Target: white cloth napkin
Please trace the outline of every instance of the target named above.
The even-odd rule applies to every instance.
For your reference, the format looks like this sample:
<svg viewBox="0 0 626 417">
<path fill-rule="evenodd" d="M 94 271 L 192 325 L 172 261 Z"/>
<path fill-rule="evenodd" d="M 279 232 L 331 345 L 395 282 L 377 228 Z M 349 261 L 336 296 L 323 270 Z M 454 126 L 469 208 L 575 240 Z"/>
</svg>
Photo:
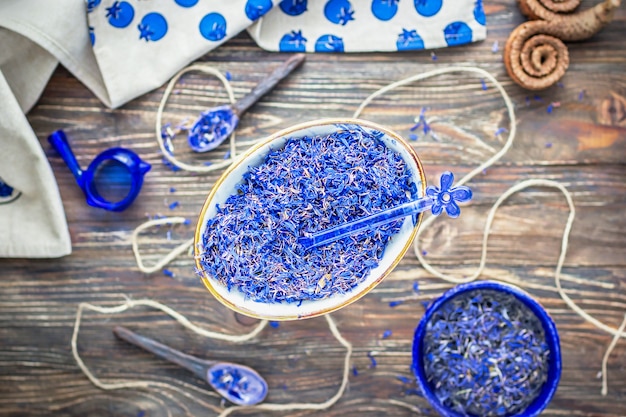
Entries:
<svg viewBox="0 0 626 417">
<path fill-rule="evenodd" d="M 66 255 L 71 252 L 70 238 L 57 186 L 45 155 L 18 102 L 13 95 L 4 77 L 0 71 L 0 143 L 1 147 L 0 156 L 0 257 L 52 258 Z"/>
</svg>

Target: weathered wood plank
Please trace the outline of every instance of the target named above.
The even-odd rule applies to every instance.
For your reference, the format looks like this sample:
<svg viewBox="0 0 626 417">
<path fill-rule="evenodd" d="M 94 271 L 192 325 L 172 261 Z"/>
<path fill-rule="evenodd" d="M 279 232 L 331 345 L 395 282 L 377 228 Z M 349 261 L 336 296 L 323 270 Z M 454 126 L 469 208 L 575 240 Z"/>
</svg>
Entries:
<svg viewBox="0 0 626 417">
<path fill-rule="evenodd" d="M 195 355 L 239 361 L 259 369 L 271 384 L 269 402 L 320 402 L 332 396 L 339 386 L 344 350 L 330 334 L 323 319 L 281 324 L 278 328 L 267 327 L 259 337 L 243 346 L 203 339 L 183 329 L 158 311 L 140 307 L 112 317 L 86 312 L 78 346 L 88 366 L 102 379 L 151 379 L 174 384 L 180 391 L 158 389 L 105 392 L 96 388 L 81 374 L 72 358 L 69 343 L 78 303 L 85 301 L 110 305 L 119 304 L 125 295 L 162 301 L 209 329 L 233 333 L 246 333 L 257 321 L 236 316 L 213 299 L 194 276 L 192 258 L 182 256 L 170 265 L 176 278 L 138 273 L 129 245 L 132 229 L 154 214 L 186 216 L 193 224 L 172 227 L 172 240 L 167 242 L 164 226 L 142 235 L 142 250 L 149 262 L 157 260 L 167 249 L 191 237 L 197 213 L 220 171 L 205 176 L 172 171 L 163 165 L 154 136 L 154 115 L 164 88 L 142 96 L 119 109 L 107 109 L 63 68 L 58 68 L 29 119 L 50 161 L 60 188 L 74 246 L 73 255 L 59 260 L 0 260 L 0 415 L 5 416 L 165 416 L 213 415 L 221 405 L 214 393 L 200 393 L 201 383 L 184 370 L 180 370 L 114 338 L 110 330 L 119 323 Z M 419 247 L 436 267 L 469 276 L 478 265 L 483 224 L 492 203 L 510 186 L 527 178 L 549 178 L 563 183 L 572 193 L 578 211 L 563 272 L 563 285 L 570 297 L 606 324 L 617 328 L 626 309 L 626 199 L 626 129 L 620 104 L 626 93 L 626 49 L 622 48 L 626 10 L 619 8 L 613 24 L 589 41 L 569 45 L 571 65 L 562 82 L 535 97 L 512 83 L 503 69 L 501 51 L 491 52 L 496 39 L 502 47 L 511 29 L 523 21 L 513 0 L 485 3 L 489 26 L 487 41 L 473 45 L 436 51 L 436 62 L 428 51 L 399 54 L 309 55 L 306 63 L 245 115 L 238 130 L 237 151 L 282 128 L 315 118 L 350 116 L 365 97 L 393 81 L 447 65 L 477 65 L 497 76 L 516 103 L 518 134 L 514 146 L 495 166 L 472 181 L 476 197 L 458 220 L 439 219 L 423 234 Z M 553 275 L 568 206 L 555 190 L 532 188 L 510 199 L 496 216 L 483 278 L 520 283 L 549 310 L 560 332 L 564 358 L 563 376 L 557 395 L 544 416 L 626 416 L 626 346 L 620 341 L 609 361 L 609 395 L 602 398 L 597 373 L 610 337 L 586 323 L 565 305 L 554 290 Z M 292 416 L 397 416 L 420 415 L 394 402 L 399 400 L 423 410 L 429 408 L 424 399 L 405 393 L 415 385 L 402 383 L 397 376 L 410 377 L 412 333 L 425 308 L 422 304 L 451 286 L 430 276 L 409 252 L 389 277 L 365 298 L 333 315 L 343 335 L 354 344 L 350 388 L 335 406 L 325 412 L 292 412 Z M 424 105 L 440 140 L 427 137 L 411 143 L 419 153 L 431 182 L 444 170 L 451 169 L 460 177 L 495 153 L 504 142 L 493 133 L 509 124 L 502 100 L 491 85 L 484 92 L 479 78 L 454 74 L 402 87 L 374 101 L 361 117 L 386 125 L 408 138 L 413 119 Z M 65 129 L 83 166 L 102 150 L 116 145 L 131 147 L 154 166 L 136 203 L 124 213 L 109 213 L 88 207 L 70 174 L 45 139 L 56 128 Z M 287 56 L 260 51 L 244 33 L 200 60 L 232 74 L 235 96 L 241 97 Z M 167 105 L 164 121 L 176 124 L 226 100 L 225 89 L 200 74 L 187 75 Z M 221 161 L 227 149 L 226 144 L 210 156 L 191 155 L 182 136 L 175 141 L 177 155 L 188 162 Z M 413 292 L 413 281 L 420 282 L 420 296 Z M 181 202 L 175 211 L 167 207 L 174 200 Z M 383 331 L 392 329 L 392 337 L 382 340 Z M 388 304 L 394 300 L 405 300 L 393 309 Z M 378 364 L 374 369 L 368 354 L 374 355 Z M 595 1 L 585 0 L 582 7 L 590 7 Z M 197 395 L 197 402 L 182 393 Z M 547 113 L 550 103 L 560 104 Z"/>
</svg>

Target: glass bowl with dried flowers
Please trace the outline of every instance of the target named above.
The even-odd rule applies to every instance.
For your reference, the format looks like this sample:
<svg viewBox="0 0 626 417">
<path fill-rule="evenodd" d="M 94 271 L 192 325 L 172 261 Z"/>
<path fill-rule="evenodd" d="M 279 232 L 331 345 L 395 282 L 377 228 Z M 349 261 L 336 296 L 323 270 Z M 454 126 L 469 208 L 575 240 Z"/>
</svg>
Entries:
<svg viewBox="0 0 626 417">
<path fill-rule="evenodd" d="M 413 345 L 413 370 L 423 395 L 441 415 L 447 417 L 475 416 L 488 417 L 533 417 L 539 415 L 549 403 L 556 391 L 561 373 L 561 362 L 559 338 L 555 324 L 539 303 L 519 288 L 497 282 L 482 281 L 459 285 L 448 291 L 430 305 L 416 329 Z"/>
<path fill-rule="evenodd" d="M 244 315 L 273 320 L 294 320 L 318 316 L 340 309 L 368 293 L 390 273 L 409 248 L 421 222 L 421 214 L 410 215 L 313 248 L 304 247 L 298 239 L 308 233 L 313 233 L 414 200 L 426 197 L 426 182 L 423 169 L 415 150 L 397 134 L 377 124 L 357 119 L 323 119 L 300 124 L 276 133 L 251 148 L 229 167 L 218 180 L 207 198 L 200 214 L 195 235 L 195 257 L 197 271 L 208 290 L 223 304 Z"/>
</svg>

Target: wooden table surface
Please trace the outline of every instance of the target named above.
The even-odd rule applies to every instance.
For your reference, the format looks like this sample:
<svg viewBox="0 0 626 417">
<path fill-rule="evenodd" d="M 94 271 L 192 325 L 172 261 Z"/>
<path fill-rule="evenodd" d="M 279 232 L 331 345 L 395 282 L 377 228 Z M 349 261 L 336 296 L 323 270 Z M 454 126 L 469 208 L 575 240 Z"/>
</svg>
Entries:
<svg viewBox="0 0 626 417">
<path fill-rule="evenodd" d="M 189 373 L 114 338 L 111 329 L 120 324 L 194 355 L 241 362 L 254 367 L 269 380 L 269 402 L 322 402 L 334 395 L 339 386 L 345 350 L 331 335 L 323 317 L 269 327 L 253 340 L 243 345 L 205 339 L 189 332 L 158 310 L 140 307 L 112 316 L 87 312 L 83 320 L 77 347 L 86 364 L 102 381 L 148 379 L 171 384 L 199 398 L 198 402 L 174 390 L 159 388 L 104 391 L 91 384 L 73 360 L 70 344 L 77 306 L 81 301 L 111 306 L 123 302 L 124 296 L 153 299 L 165 303 L 207 329 L 235 334 L 248 332 L 257 321 L 236 315 L 213 298 L 195 275 L 191 256 L 180 256 L 168 267 L 175 275 L 139 273 L 131 249 L 132 230 L 155 214 L 189 217 L 191 224 L 172 227 L 169 241 L 166 226 L 142 234 L 142 249 L 148 263 L 157 261 L 171 248 L 191 237 L 200 208 L 221 171 L 202 176 L 165 167 L 153 134 L 156 109 L 165 88 L 157 89 L 115 110 L 107 109 L 65 69 L 58 68 L 29 119 L 48 157 L 60 188 L 73 243 L 72 255 L 54 260 L 0 259 L 0 416 L 186 416 L 215 415 L 222 405 L 216 395 L 193 389 L 204 385 Z M 436 61 L 429 51 L 395 54 L 309 55 L 304 65 L 244 115 L 237 133 L 237 150 L 242 151 L 258 139 L 293 124 L 322 117 L 350 116 L 364 98 L 388 83 L 432 69 L 455 65 L 475 65 L 492 73 L 501 81 L 517 106 L 518 134 L 511 150 L 491 168 L 470 182 L 476 196 L 458 220 L 439 218 L 424 234 L 418 244 L 435 267 L 464 276 L 478 268 L 483 227 L 490 207 L 505 190 L 524 179 L 544 178 L 561 182 L 572 194 L 577 209 L 562 277 L 567 294 L 594 316 L 615 329 L 622 321 L 626 308 L 626 51 L 624 44 L 626 12 L 622 6 L 610 27 L 588 41 L 570 45 L 571 65 L 560 85 L 535 94 L 513 85 L 504 70 L 501 52 L 491 52 L 494 40 L 503 45 L 509 32 L 523 20 L 513 0 L 487 2 L 488 40 L 468 46 L 436 51 Z M 544 305 L 559 327 L 563 354 L 563 380 L 545 416 L 626 416 L 626 341 L 620 341 L 609 360 L 609 395 L 601 396 L 600 364 L 612 336 L 593 327 L 566 306 L 554 289 L 554 271 L 568 210 L 564 197 L 552 189 L 532 188 L 513 197 L 497 213 L 489 242 L 487 266 L 480 279 L 516 280 Z M 424 311 L 421 300 L 408 300 L 393 308 L 388 303 L 413 295 L 413 282 L 419 282 L 420 294 L 430 300 L 452 285 L 430 275 L 409 251 L 397 268 L 373 292 L 332 316 L 354 348 L 348 391 L 327 411 L 242 413 L 236 415 L 405 416 L 415 412 L 396 404 L 399 400 L 428 412 L 426 400 L 412 393 L 410 365 L 413 332 Z M 374 101 L 361 117 L 387 126 L 406 136 L 421 108 L 425 106 L 439 140 L 430 137 L 411 142 L 419 154 L 431 183 L 447 168 L 461 176 L 498 151 L 504 143 L 493 132 L 509 125 L 502 98 L 491 84 L 483 91 L 478 77 L 456 73 L 405 86 Z M 88 207 L 70 172 L 45 140 L 54 129 L 65 129 L 82 166 L 102 150 L 117 145 L 131 148 L 153 165 L 138 200 L 121 214 Z M 236 97 L 241 97 L 287 56 L 261 51 L 244 33 L 200 60 L 231 75 Z M 197 72 L 184 77 L 166 108 L 164 121 L 176 124 L 226 100 L 225 90 L 214 80 Z M 227 145 L 212 154 L 196 156 L 185 150 L 184 137 L 176 138 L 177 156 L 196 163 L 223 160 Z M 381 338 L 386 329 L 392 331 L 390 338 Z M 561 103 L 549 113 L 549 103 Z M 176 200 L 180 207 L 168 208 Z"/>
</svg>

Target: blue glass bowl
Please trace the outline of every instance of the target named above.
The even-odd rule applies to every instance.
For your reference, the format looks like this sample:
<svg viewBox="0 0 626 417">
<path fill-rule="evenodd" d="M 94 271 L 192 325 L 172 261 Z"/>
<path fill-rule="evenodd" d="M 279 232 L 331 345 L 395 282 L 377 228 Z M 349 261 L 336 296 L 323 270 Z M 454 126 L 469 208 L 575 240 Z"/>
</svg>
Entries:
<svg viewBox="0 0 626 417">
<path fill-rule="evenodd" d="M 545 341 L 550 350 L 547 379 L 539 395 L 524 411 L 507 417 L 533 417 L 539 415 L 547 406 L 556 392 L 560 378 L 562 366 L 559 337 L 555 324 L 542 306 L 529 295 L 517 287 L 492 281 L 478 281 L 459 285 L 446 292 L 439 298 L 432 303 L 423 316 L 415 332 L 413 344 L 413 355 L 412 368 L 422 392 L 431 405 L 443 417 L 463 417 L 463 415 L 445 406 L 437 397 L 428 383 L 424 368 L 423 342 L 426 334 L 427 324 L 438 309 L 449 300 L 463 293 L 478 290 L 485 290 L 496 291 L 512 295 L 524 304 L 536 315 L 543 327 L 545 335 Z"/>
</svg>

